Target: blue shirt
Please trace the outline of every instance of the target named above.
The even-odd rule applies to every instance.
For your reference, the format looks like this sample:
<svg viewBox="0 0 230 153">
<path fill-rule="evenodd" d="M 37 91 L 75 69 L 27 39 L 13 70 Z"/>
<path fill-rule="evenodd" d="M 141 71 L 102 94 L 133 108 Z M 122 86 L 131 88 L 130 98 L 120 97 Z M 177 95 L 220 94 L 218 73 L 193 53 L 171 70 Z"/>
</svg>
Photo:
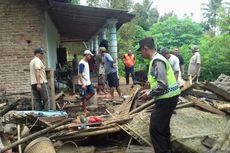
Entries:
<svg viewBox="0 0 230 153">
<path fill-rule="evenodd" d="M 104 53 L 104 55 L 102 59 L 105 65 L 105 73 L 106 75 L 116 72 L 117 70 L 113 65 L 115 62 L 111 56 L 110 54 L 106 53 Z"/>
</svg>

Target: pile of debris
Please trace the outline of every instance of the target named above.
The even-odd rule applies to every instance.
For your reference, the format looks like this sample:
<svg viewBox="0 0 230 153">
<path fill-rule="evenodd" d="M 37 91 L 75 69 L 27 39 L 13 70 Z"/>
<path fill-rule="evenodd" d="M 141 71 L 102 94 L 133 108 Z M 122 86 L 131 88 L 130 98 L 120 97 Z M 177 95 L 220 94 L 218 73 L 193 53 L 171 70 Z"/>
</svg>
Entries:
<svg viewBox="0 0 230 153">
<path fill-rule="evenodd" d="M 65 97 L 63 93 L 58 94 L 56 98 L 58 107 L 60 111 L 43 112 L 39 111 L 9 111 L 17 106 L 18 103 L 22 103 L 26 101 L 23 97 L 10 105 L 1 106 L 1 125 L 0 129 L 1 135 L 1 141 L 0 143 L 1 153 L 13 151 L 21 153 L 23 149 L 25 153 L 41 153 L 47 152 L 51 153 L 55 152 L 60 153 L 74 153 L 87 152 L 91 153 L 98 152 L 136 152 L 153 152 L 148 129 L 151 110 L 155 102 L 153 99 L 144 103 L 138 100 L 138 90 L 136 90 L 131 97 L 119 105 L 109 102 L 98 101 L 97 107 L 87 116 L 77 113 L 78 103 L 72 104 L 71 101 L 76 101 Z M 207 82 L 196 84 L 192 84 L 190 80 L 184 84 L 178 105 L 171 121 L 172 140 L 174 149 L 186 152 L 206 152 L 210 151 L 223 152 L 230 152 L 230 122 L 228 119 L 230 112 L 230 77 L 222 74 L 214 83 Z M 95 145 L 99 143 L 102 147 L 103 145 L 105 150 Z M 117 136 L 118 138 L 111 140 L 110 137 Z M 115 145 L 111 147 L 112 140 Z"/>
</svg>

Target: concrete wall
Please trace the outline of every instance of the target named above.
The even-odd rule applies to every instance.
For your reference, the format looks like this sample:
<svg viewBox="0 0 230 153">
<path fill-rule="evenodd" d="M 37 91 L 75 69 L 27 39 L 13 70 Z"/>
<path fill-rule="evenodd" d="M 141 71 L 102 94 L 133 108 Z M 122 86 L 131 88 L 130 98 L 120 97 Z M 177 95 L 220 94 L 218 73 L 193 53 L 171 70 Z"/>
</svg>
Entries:
<svg viewBox="0 0 230 153">
<path fill-rule="evenodd" d="M 44 6 L 42 6 L 41 1 L 35 0 L 0 0 L 0 62 L 0 88 L 5 88 L 9 94 L 9 92 L 23 92 L 30 91 L 30 88 L 29 65 L 30 60 L 33 58 L 33 54 L 34 48 L 41 47 L 46 48 L 45 43 L 45 21 Z"/>
<path fill-rule="evenodd" d="M 57 59 L 57 53 L 56 51 L 59 45 L 60 41 L 60 36 L 55 26 L 50 18 L 49 14 L 46 11 L 45 16 L 45 25 L 46 31 L 47 53 L 48 64 L 48 68 L 55 70 L 56 69 Z"/>
</svg>

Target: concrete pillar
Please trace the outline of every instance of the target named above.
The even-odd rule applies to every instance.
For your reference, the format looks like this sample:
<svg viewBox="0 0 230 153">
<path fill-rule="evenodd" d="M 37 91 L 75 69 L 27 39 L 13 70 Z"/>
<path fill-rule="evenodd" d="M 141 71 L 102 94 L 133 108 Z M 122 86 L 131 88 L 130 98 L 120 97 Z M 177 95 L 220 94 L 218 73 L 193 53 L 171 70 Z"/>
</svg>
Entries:
<svg viewBox="0 0 230 153">
<path fill-rule="evenodd" d="M 91 45 L 89 40 L 87 43 L 87 46 L 89 50 L 91 49 Z"/>
<path fill-rule="evenodd" d="M 98 35 L 97 35 L 95 36 L 94 37 L 94 49 L 93 52 L 94 50 L 96 55 L 98 52 L 99 47 L 98 40 Z"/>
<path fill-rule="evenodd" d="M 91 39 L 90 42 L 90 51 L 93 51 L 94 47 L 93 39 Z"/>
<path fill-rule="evenodd" d="M 101 39 L 105 39 L 106 41 L 106 28 L 102 28 L 101 31 Z"/>
<path fill-rule="evenodd" d="M 117 53 L 117 42 L 116 27 L 116 23 L 118 22 L 117 19 L 108 19 L 107 21 L 109 33 L 110 51 L 111 56 L 112 56 L 116 61 L 118 56 Z"/>
</svg>

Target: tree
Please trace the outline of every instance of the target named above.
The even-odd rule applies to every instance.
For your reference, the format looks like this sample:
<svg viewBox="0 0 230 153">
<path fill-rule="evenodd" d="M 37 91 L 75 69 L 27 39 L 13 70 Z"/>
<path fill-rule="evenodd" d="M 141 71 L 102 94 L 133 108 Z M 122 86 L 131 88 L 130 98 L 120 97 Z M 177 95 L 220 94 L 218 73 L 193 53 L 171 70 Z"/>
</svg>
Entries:
<svg viewBox="0 0 230 153">
<path fill-rule="evenodd" d="M 217 26 L 218 26 L 221 33 L 226 34 L 230 34 L 230 3 L 228 3 L 226 2 L 219 10 L 219 15 L 217 19 Z"/>
<path fill-rule="evenodd" d="M 99 7 L 99 0 L 88 0 L 86 1 L 88 5 L 88 6 L 95 7 Z"/>
<path fill-rule="evenodd" d="M 90 6 L 98 7 L 109 8 L 117 9 L 128 10 L 132 7 L 133 1 L 131 0 L 118 0 L 120 1 L 116 0 L 87 0 L 87 4 Z"/>
<path fill-rule="evenodd" d="M 203 14 L 203 15 L 206 20 L 205 22 L 206 26 L 207 27 L 215 33 L 217 32 L 216 26 L 217 27 L 216 23 L 218 14 L 218 10 L 221 6 L 222 4 L 222 0 L 210 0 L 208 4 L 204 3 L 202 4 L 203 6 L 202 10 L 204 11 Z"/>
<path fill-rule="evenodd" d="M 71 5 L 72 4 L 79 5 L 80 4 L 80 0 L 70 0 Z"/>
<path fill-rule="evenodd" d="M 180 20 L 176 18 L 178 17 L 171 17 L 166 20 L 161 22 L 159 22 L 153 25 L 148 33 L 148 36 L 151 36 L 155 38 L 159 47 L 166 47 L 171 48 L 184 46 L 182 45 L 186 44 L 196 44 L 199 42 L 199 38 L 201 37 L 203 30 L 201 25 L 197 23 L 193 22 L 189 19 L 182 19 Z"/>
<path fill-rule="evenodd" d="M 230 53 L 229 47 L 230 41 L 230 35 L 226 34 L 224 35 L 220 35 L 215 37 L 208 35 L 204 35 L 201 39 L 200 50 L 202 62 L 201 65 L 201 79 L 204 80 L 209 80 L 213 81 L 214 80 L 222 73 L 228 75 L 230 75 L 230 68 L 229 70 L 230 64 L 230 59 L 229 61 Z"/>
<path fill-rule="evenodd" d="M 157 22 L 159 15 L 159 13 L 156 8 L 152 8 L 153 0 L 144 0 L 142 6 L 140 3 L 136 3 L 133 8 L 133 13 L 137 16 L 134 19 L 134 23 L 140 26 L 145 30 L 149 30 L 149 29 L 152 25 L 152 24 Z"/>
<path fill-rule="evenodd" d="M 127 49 L 131 49 L 136 56 L 136 62 L 135 66 L 136 70 L 137 70 L 139 66 L 138 65 L 142 64 L 143 66 L 143 61 L 142 59 L 136 50 L 137 50 L 138 46 L 138 41 L 144 37 L 145 36 L 145 32 L 142 27 L 141 27 L 137 25 L 132 22 L 124 24 L 120 29 L 119 29 L 117 37 L 118 41 L 118 49 L 119 47 L 118 53 L 119 59 L 122 59 L 124 54 L 129 50 Z M 123 76 L 124 72 L 123 68 L 124 66 L 122 60 L 119 60 L 118 65 L 119 63 L 119 74 L 122 74 Z"/>
<path fill-rule="evenodd" d="M 172 11 L 171 12 L 165 13 L 164 14 L 164 15 L 160 17 L 159 21 L 161 21 L 161 22 L 166 20 L 171 17 L 177 17 L 175 13 Z"/>
</svg>

